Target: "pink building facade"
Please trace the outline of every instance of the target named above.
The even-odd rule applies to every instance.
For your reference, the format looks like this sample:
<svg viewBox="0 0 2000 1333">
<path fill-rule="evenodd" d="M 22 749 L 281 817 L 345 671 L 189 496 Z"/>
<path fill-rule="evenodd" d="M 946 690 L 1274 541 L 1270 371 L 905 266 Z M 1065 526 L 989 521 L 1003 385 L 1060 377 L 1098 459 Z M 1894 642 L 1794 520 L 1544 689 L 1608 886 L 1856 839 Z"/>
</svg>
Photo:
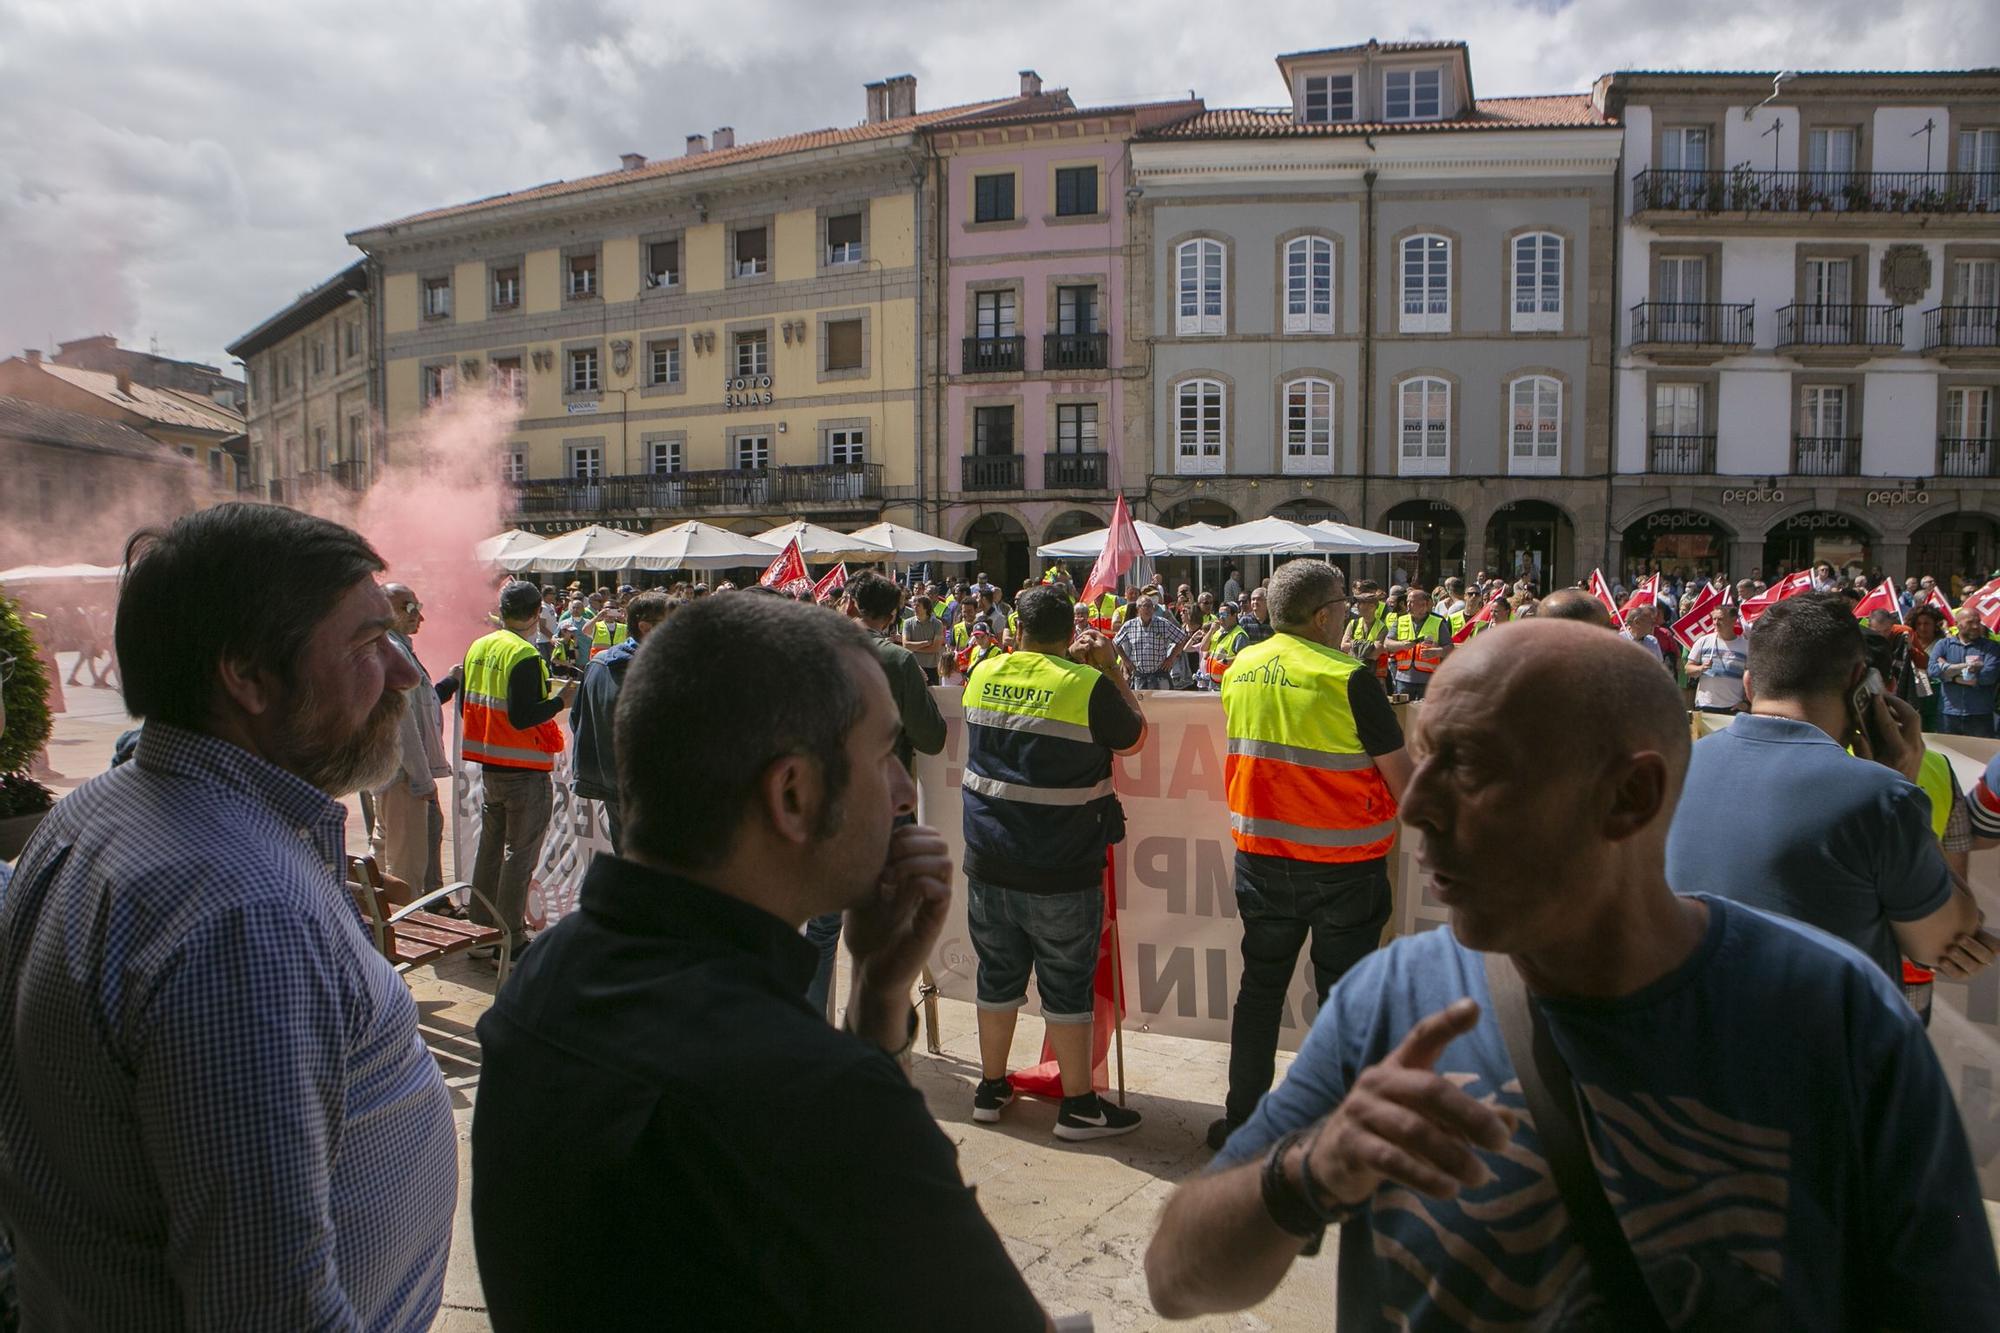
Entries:
<svg viewBox="0 0 2000 1333">
<path fill-rule="evenodd" d="M 1143 494 L 1150 457 L 1142 442 L 1127 456 L 1126 421 L 1144 419 L 1145 343 L 1128 340 L 1127 234 L 1133 202 L 1128 143 L 1133 134 L 1200 111 L 1200 101 L 1108 108 L 1066 108 L 1041 115 L 953 122 L 930 135 L 943 167 L 936 277 L 927 327 L 936 330 L 928 432 L 941 454 L 936 470 L 943 502 L 938 531 L 980 551 L 979 567 L 1010 589 L 1042 567 L 1034 548 L 1105 525 L 1117 493 Z M 1040 92 L 1038 78 L 1024 71 L 1022 93 Z"/>
</svg>

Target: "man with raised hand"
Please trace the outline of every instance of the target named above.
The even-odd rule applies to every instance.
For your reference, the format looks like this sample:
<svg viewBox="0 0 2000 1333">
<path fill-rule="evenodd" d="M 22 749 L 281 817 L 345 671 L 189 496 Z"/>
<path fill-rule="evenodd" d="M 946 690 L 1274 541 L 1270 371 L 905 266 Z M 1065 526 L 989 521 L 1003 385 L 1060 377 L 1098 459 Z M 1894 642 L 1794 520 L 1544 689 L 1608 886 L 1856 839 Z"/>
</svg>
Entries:
<svg viewBox="0 0 2000 1333">
<path fill-rule="evenodd" d="M 1425 1330 L 1499 1326 L 1710 1329 L 1984 1327 L 2000 1304 L 2000 1277 L 1964 1129 L 1934 1052 L 1890 978 L 1855 950 L 1815 930 L 1714 897 L 1677 897 L 1665 874 L 1665 841 L 1688 762 L 1689 734 L 1678 688 L 1649 655 L 1590 626 L 1536 619 L 1478 635 L 1442 665 L 1417 722 L 1401 817 L 1425 839 L 1418 864 L 1451 925 L 1400 939 L 1362 962 L 1332 991 L 1288 1074 L 1204 1174 L 1182 1185 L 1167 1205 L 1145 1261 L 1153 1304 L 1170 1318 L 1245 1308 L 1265 1298 L 1329 1224 L 1340 1225 L 1339 1327 Z M 1529 1079 L 1554 1119 L 1546 1125 L 1527 1113 Z M 1569 719 L 1562 746 L 1548 745 L 1547 718 Z"/>
</svg>

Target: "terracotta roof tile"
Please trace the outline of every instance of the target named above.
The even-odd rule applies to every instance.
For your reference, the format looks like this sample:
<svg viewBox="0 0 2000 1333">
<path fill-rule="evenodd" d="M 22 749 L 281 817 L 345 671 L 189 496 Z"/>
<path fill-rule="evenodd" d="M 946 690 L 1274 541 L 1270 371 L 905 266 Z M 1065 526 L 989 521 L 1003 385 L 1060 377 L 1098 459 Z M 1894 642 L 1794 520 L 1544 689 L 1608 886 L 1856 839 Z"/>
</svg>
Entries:
<svg viewBox="0 0 2000 1333">
<path fill-rule="evenodd" d="M 950 120 L 1009 110 L 1025 99 L 1012 97 L 916 113 L 912 116 L 846 127 L 826 128 L 706 152 L 651 161 L 635 169 L 613 171 L 573 180 L 557 181 L 461 204 L 428 210 L 361 230 L 352 235 L 464 215 L 486 209 L 619 186 L 623 184 L 856 143 L 891 138 Z"/>
<path fill-rule="evenodd" d="M 129 394 L 118 391 L 117 374 L 56 365 L 43 360 L 39 369 L 126 410 L 167 426 L 237 434 L 244 430 L 244 418 L 239 413 L 196 395 L 154 388 L 133 382 Z"/>
<path fill-rule="evenodd" d="M 1594 128 L 1616 124 L 1597 109 L 1589 93 L 1479 99 L 1472 114 L 1441 121 L 1299 124 L 1290 110 L 1218 109 L 1184 119 L 1140 137 L 1154 140 L 1306 137 L 1348 137 L 1365 134 L 1392 134 L 1547 128 Z"/>
<path fill-rule="evenodd" d="M 11 395 L 0 395 L 0 438 L 63 447 L 110 453 L 162 462 L 184 462 L 171 448 L 143 433 L 121 423 Z"/>
<path fill-rule="evenodd" d="M 1397 40 L 1373 43 L 1378 51 L 1392 53 L 1456 50 L 1466 49 L 1467 43 L 1462 40 Z M 1336 47 L 1287 53 L 1276 57 L 1281 62 L 1294 60 L 1360 53 L 1368 49 L 1369 43 L 1358 43 Z"/>
</svg>

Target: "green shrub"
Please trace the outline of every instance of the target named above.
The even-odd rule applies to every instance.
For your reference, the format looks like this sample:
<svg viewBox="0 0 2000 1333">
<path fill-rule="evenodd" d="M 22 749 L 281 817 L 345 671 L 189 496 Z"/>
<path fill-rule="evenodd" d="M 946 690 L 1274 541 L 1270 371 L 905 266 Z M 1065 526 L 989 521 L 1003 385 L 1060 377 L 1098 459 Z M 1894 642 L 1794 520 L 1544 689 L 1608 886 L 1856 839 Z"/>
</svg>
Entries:
<svg viewBox="0 0 2000 1333">
<path fill-rule="evenodd" d="M 11 674 L 0 689 L 5 707 L 5 730 L 0 732 L 0 818 L 46 810 L 52 799 L 46 789 L 26 778 L 26 770 L 50 737 L 52 725 L 48 704 L 50 683 L 32 631 L 17 603 L 0 595 L 0 653 L 15 658 Z"/>
</svg>

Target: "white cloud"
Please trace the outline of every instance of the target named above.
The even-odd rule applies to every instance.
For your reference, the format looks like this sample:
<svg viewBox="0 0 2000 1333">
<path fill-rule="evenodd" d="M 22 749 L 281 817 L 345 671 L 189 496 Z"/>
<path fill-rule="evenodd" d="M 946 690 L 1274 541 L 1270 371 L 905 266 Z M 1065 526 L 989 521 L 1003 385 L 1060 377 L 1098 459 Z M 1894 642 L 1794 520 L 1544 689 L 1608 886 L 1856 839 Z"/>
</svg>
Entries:
<svg viewBox="0 0 2000 1333">
<path fill-rule="evenodd" d="M 611 167 L 621 151 L 673 155 L 687 134 L 733 124 L 741 141 L 860 119 L 864 81 L 914 72 L 925 107 L 1008 94 L 1024 66 L 1089 102 L 1176 96 L 1193 87 L 1215 105 L 1270 105 L 1284 98 L 1272 58 L 1280 52 L 1382 37 L 1458 37 L 1469 41 L 1480 95 L 1583 90 L 1596 75 L 1617 68 L 1933 68 L 1962 66 L 2000 48 L 2000 8 L 1977 0 L 1777 0 L 1755 9 L 1730 0 L 1435 0 L 1398 28 L 1351 0 L 1133 0 L 1087 7 L 1073 1 L 731 0 L 722 7 L 663 6 L 655 0 L 352 0 L 271 5 L 265 0 L 9 0 L 0 72 L 0 350 L 103 331 L 200 360 L 222 361 L 222 345 L 351 260 L 344 232 L 430 207 Z"/>
</svg>

